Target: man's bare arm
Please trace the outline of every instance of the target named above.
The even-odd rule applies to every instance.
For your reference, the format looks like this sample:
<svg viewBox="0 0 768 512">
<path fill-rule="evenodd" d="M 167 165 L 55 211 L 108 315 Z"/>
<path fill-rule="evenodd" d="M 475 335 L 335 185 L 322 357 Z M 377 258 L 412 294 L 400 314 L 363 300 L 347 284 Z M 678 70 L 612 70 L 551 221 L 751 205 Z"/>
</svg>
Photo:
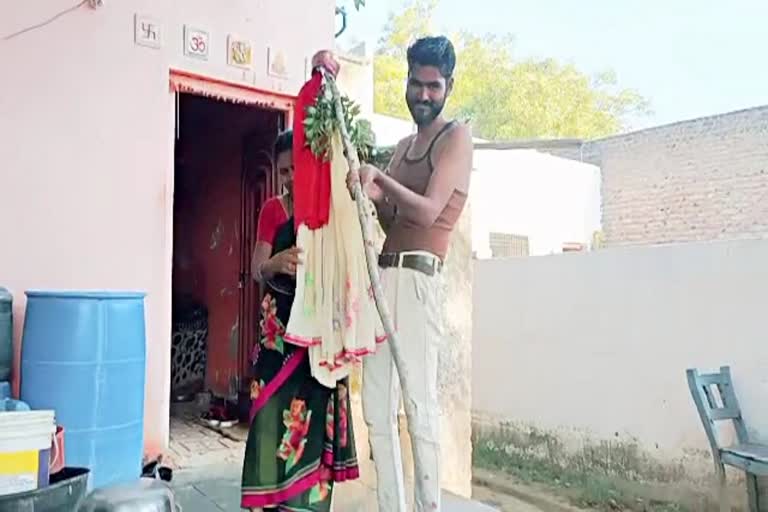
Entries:
<svg viewBox="0 0 768 512">
<path fill-rule="evenodd" d="M 382 228 L 386 233 L 394 221 L 395 217 L 395 208 L 393 203 L 387 200 L 383 191 L 375 182 L 370 182 L 365 185 L 366 195 L 372 200 L 376 208 L 379 221 Z M 404 139 L 398 143 L 386 169 L 383 173 L 388 174 L 394 162 L 398 161 L 402 158 L 402 154 L 407 148 L 409 139 Z"/>
<path fill-rule="evenodd" d="M 393 204 L 388 202 L 382 201 L 378 203 L 374 203 L 376 207 L 377 212 L 377 216 L 380 224 L 385 233 L 388 233 L 390 228 L 394 222 L 395 216 L 396 211 Z"/>
<path fill-rule="evenodd" d="M 424 196 L 410 190 L 385 173 L 380 172 L 375 175 L 374 182 L 388 199 L 397 206 L 397 214 L 422 227 L 431 227 L 447 204 L 451 196 L 456 190 L 467 192 L 472 166 L 473 145 L 470 129 L 462 124 L 447 133 L 439 143 L 439 147 L 432 159 L 434 171 Z"/>
</svg>

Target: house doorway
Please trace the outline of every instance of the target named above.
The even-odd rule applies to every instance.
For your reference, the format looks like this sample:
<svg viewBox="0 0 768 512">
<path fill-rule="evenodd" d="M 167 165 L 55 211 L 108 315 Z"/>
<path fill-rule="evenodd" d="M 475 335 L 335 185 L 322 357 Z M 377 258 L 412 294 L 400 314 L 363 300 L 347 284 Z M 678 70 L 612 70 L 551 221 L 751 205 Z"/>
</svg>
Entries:
<svg viewBox="0 0 768 512">
<path fill-rule="evenodd" d="M 237 419 L 247 392 L 250 353 L 258 335 L 258 312 L 260 292 L 251 276 L 250 261 L 256 234 L 256 223 L 262 203 L 275 193 L 271 148 L 275 138 L 286 122 L 286 111 L 223 100 L 189 92 L 177 91 L 177 112 L 174 177 L 172 297 L 171 403 L 192 405 L 201 392 L 209 392 L 217 409 L 231 419 Z"/>
</svg>

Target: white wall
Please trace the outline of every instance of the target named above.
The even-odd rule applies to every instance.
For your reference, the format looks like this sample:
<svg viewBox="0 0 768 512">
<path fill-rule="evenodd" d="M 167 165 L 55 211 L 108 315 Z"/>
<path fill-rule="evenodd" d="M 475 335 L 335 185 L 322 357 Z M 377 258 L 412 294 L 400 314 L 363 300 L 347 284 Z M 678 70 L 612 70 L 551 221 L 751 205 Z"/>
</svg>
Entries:
<svg viewBox="0 0 768 512">
<path fill-rule="evenodd" d="M 0 283 L 14 291 L 17 359 L 24 308 L 24 290 L 31 288 L 64 288 L 137 289 L 147 291 L 147 358 L 146 435 L 149 451 L 164 449 L 168 439 L 173 177 L 174 97 L 169 91 L 169 68 L 176 68 L 228 80 L 240 80 L 260 88 L 295 93 L 304 80 L 305 58 L 333 43 L 334 3 L 330 0 L 266 2 L 258 0 L 231 0 L 223 3 L 204 0 L 112 0 L 96 11 L 83 6 L 47 25 L 0 44 L 0 220 Z M 32 2 L 5 2 L 0 9 L 0 37 L 39 23 L 77 3 L 73 0 L 39 0 Z M 252 71 L 241 71 L 226 64 L 226 38 L 230 32 L 253 40 L 256 64 Z M 134 46 L 134 13 L 155 16 L 163 25 L 164 47 L 159 50 Z M 208 62 L 187 58 L 182 53 L 183 26 L 186 22 L 208 30 L 212 39 Z M 291 77 L 287 81 L 267 76 L 267 45 L 285 52 Z M 301 11 L 303 18 L 290 14 Z"/>
<path fill-rule="evenodd" d="M 490 257 L 489 232 L 498 232 L 529 236 L 530 255 L 542 255 L 562 252 L 562 245 L 567 242 L 591 243 L 593 232 L 600 229 L 600 169 L 594 166 L 541 153 L 534 150 L 500 150 L 483 149 L 475 151 L 474 160 L 475 171 L 470 192 L 473 205 L 473 249 L 481 259 Z"/>
<path fill-rule="evenodd" d="M 702 428 L 687 387 L 685 370 L 693 366 L 712 371 L 722 365 L 732 365 L 736 392 L 756 440 L 768 441 L 768 315 L 768 241 L 737 241 L 603 250 L 590 253 L 509 260 L 475 261 L 473 336 L 473 409 L 478 413 L 560 432 L 564 438 L 592 436 L 598 439 L 636 439 L 651 457 L 668 462 L 698 453 L 686 470 L 711 475 L 711 460 Z"/>
<path fill-rule="evenodd" d="M 374 132 L 376 136 L 376 144 L 383 147 L 394 146 L 402 139 L 416 132 L 416 126 L 411 122 L 389 116 L 374 113 L 369 118 Z"/>
<path fill-rule="evenodd" d="M 374 78 L 372 62 L 364 48 L 359 48 L 366 53 L 359 54 L 352 54 L 342 51 L 337 52 L 341 68 L 337 80 L 341 93 L 347 95 L 357 103 L 361 110 L 361 117 L 370 119 L 373 113 L 374 95 Z"/>
</svg>

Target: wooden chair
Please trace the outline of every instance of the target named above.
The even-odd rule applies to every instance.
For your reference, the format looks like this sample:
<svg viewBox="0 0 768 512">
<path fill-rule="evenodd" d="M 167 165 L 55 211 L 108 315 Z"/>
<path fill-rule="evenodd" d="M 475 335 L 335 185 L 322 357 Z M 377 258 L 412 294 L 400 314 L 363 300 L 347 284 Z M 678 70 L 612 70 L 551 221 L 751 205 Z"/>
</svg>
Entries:
<svg viewBox="0 0 768 512">
<path fill-rule="evenodd" d="M 720 512 L 730 511 L 726 491 L 726 477 L 724 465 L 729 465 L 745 471 L 749 512 L 759 512 L 757 476 L 768 476 L 768 446 L 750 442 L 749 437 L 733 387 L 729 366 L 722 366 L 719 373 L 701 374 L 695 369 L 687 369 L 688 385 L 712 450 L 715 468 L 719 481 Z M 719 447 L 715 421 L 732 420 L 736 432 L 737 444 L 727 447 Z M 717 389 L 717 396 L 712 392 Z"/>
</svg>

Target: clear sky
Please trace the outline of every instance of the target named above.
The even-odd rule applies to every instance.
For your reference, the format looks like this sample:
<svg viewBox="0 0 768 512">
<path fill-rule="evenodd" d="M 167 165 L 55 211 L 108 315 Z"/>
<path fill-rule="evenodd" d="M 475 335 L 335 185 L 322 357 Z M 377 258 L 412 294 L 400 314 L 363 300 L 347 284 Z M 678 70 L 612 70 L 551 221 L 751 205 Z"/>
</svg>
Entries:
<svg viewBox="0 0 768 512">
<path fill-rule="evenodd" d="M 654 116 L 637 123 L 637 128 L 666 123 L 768 104 L 768 0 L 535 0 L 442 0 L 436 16 L 436 27 L 447 32 L 466 29 L 474 33 L 512 33 L 516 40 L 516 52 L 519 57 L 552 57 L 574 64 L 585 72 L 592 73 L 610 68 L 616 71 L 620 85 L 636 89 L 651 100 Z M 358 13 L 349 5 L 349 28 L 340 43 L 349 42 L 352 37 L 375 44 L 390 12 L 402 6 L 401 0 L 367 0 L 368 6 Z"/>
</svg>

